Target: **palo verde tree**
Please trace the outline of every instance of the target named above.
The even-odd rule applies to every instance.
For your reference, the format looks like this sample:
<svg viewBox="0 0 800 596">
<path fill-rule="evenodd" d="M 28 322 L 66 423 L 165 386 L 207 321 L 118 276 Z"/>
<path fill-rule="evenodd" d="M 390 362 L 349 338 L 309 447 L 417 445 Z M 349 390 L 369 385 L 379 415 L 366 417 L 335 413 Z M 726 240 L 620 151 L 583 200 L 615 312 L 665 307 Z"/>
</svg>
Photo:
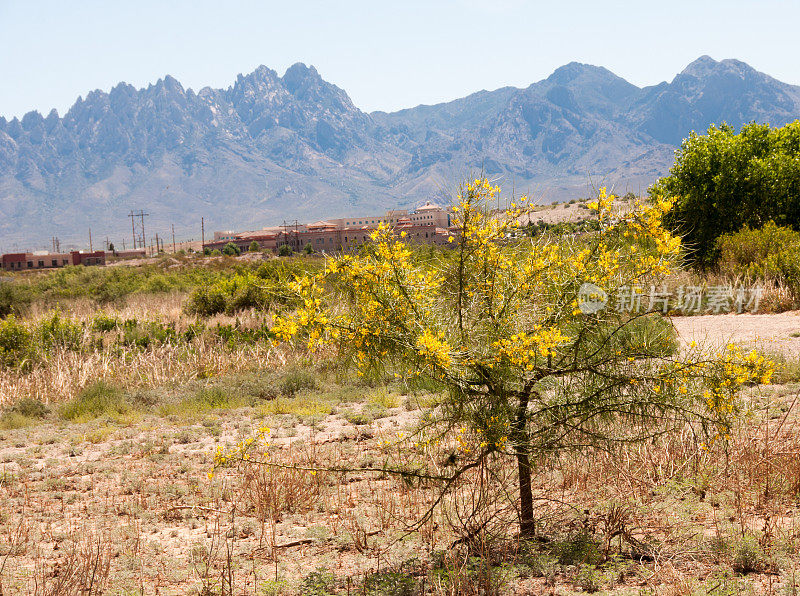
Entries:
<svg viewBox="0 0 800 596">
<path fill-rule="evenodd" d="M 500 189 L 479 178 L 462 188 L 454 212 L 460 233 L 453 238 L 451 253 L 422 259 L 389 227 L 381 226 L 358 254 L 330 257 L 323 272 L 298 279 L 294 286 L 301 306 L 277 319 L 272 331 L 282 340 L 299 341 L 309 350 L 332 345 L 341 358 L 349 358 L 363 371 L 382 371 L 432 380 L 445 389 L 422 419 L 427 441 L 452 439 L 460 452 L 453 475 L 440 477 L 446 490 L 466 469 L 511 458 L 515 463 L 518 486 L 517 508 L 522 536 L 530 537 L 535 530 L 532 470 L 539 458 L 556 450 L 640 440 L 690 422 L 712 434 L 725 433 L 736 410 L 735 394 L 744 383 L 768 381 L 772 365 L 756 353 L 744 354 L 733 348 L 707 355 L 694 348 L 678 352 L 671 323 L 657 313 L 647 314 L 615 305 L 628 289 L 656 284 L 671 269 L 680 249 L 680 241 L 662 228 L 661 217 L 672 205 L 664 201 L 640 205 L 624 214 L 612 213 L 612 200 L 603 193 L 591 207 L 597 211 L 601 230 L 578 237 L 525 237 L 516 233 L 534 207 L 525 197 L 513 203 L 499 216 L 494 210 Z M 383 465 L 382 470 L 433 478 L 421 462 L 413 471 L 410 457 L 405 464 Z"/>
</svg>

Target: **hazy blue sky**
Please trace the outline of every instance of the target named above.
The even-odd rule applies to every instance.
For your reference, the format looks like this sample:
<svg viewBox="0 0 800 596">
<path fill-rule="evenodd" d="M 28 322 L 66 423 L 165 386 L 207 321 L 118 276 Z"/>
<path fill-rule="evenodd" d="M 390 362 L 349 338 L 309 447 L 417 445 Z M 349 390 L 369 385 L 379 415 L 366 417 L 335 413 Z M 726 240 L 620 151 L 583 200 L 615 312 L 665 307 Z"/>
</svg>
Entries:
<svg viewBox="0 0 800 596">
<path fill-rule="evenodd" d="M 526 1 L 506 0 L 289 1 L 71 0 L 0 0 L 0 116 L 19 116 L 34 108 L 45 113 L 55 106 L 62 114 L 78 96 L 97 88 L 107 90 L 122 80 L 141 87 L 169 73 L 196 90 L 204 86 L 228 87 L 239 73 L 249 72 L 262 63 L 281 72 L 297 60 L 315 65 L 325 79 L 345 89 L 359 108 L 389 110 L 452 99 L 480 89 L 492 89 L 507 85 L 524 86 L 548 76 L 556 67 L 573 60 L 604 66 L 639 86 L 669 80 L 688 63 L 704 53 L 716 59 L 736 57 L 781 80 L 800 85 L 799 0 Z"/>
</svg>

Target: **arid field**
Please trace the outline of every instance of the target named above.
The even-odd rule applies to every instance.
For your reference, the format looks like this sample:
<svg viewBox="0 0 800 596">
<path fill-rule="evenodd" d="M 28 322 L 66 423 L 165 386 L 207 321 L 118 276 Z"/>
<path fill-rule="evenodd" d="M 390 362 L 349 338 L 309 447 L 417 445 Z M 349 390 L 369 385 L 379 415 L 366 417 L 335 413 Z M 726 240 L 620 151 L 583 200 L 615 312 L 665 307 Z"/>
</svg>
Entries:
<svg viewBox="0 0 800 596">
<path fill-rule="evenodd" d="M 767 287 L 759 313 L 668 315 L 666 329 L 675 328 L 677 353 L 700 347 L 713 353 L 731 344 L 763 354 L 779 365 L 767 384 L 749 384 L 740 396 L 735 424 L 711 435 L 692 423 L 662 432 L 650 423 L 647 440 L 608 442 L 537 452 L 531 459 L 535 538 L 521 538 L 517 505 L 517 467 L 512 458 L 469 462 L 472 430 L 456 424 L 426 436 L 444 389 L 440 384 L 397 368 L 370 375 L 325 348 L 310 351 L 279 340 L 274 329 L 277 315 L 299 308 L 283 291 L 290 278 L 324 267 L 323 259 L 252 254 L 241 257 L 165 256 L 119 267 L 79 268 L 14 278 L 3 290 L 14 309 L 0 324 L 0 461 L 0 586 L 2 594 L 312 594 L 793 594 L 800 588 L 800 424 L 797 400 L 800 393 L 800 311 L 785 310 L 791 299 L 781 285 Z M 667 280 L 670 285 L 737 283 L 742 281 L 678 271 Z M 422 247 L 414 259 L 445 259 Z"/>
</svg>

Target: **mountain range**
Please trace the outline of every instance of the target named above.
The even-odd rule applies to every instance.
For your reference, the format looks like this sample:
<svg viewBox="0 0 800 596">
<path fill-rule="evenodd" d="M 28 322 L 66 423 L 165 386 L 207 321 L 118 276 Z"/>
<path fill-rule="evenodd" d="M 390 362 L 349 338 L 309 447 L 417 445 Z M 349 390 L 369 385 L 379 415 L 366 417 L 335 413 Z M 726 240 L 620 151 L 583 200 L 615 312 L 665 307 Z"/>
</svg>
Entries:
<svg viewBox="0 0 800 596">
<path fill-rule="evenodd" d="M 200 237 L 200 218 L 205 217 L 207 238 L 214 229 L 254 229 L 296 219 L 307 221 L 359 213 L 373 214 L 426 201 L 447 202 L 459 181 L 480 171 L 499 179 L 504 188 L 549 200 L 589 196 L 592 186 L 609 185 L 619 192 L 640 192 L 669 169 L 681 140 L 693 130 L 704 131 L 712 123 L 726 122 L 736 127 L 753 120 L 779 126 L 800 117 L 800 87 L 778 81 L 738 60 L 717 61 L 703 55 L 670 81 L 641 89 L 601 67 L 571 62 L 524 89 L 509 87 L 476 93 L 447 103 L 420 106 L 391 113 L 360 111 L 342 89 L 324 80 L 312 65 L 294 64 L 282 76 L 263 65 L 225 89 L 186 89 L 170 75 L 141 90 L 122 82 L 108 92 L 92 91 L 63 114 L 30 112 L 21 119 L 0 118 L 0 251 L 49 245 L 51 237 L 83 245 L 90 226 L 96 238 L 130 239 L 130 210 L 146 210 L 148 230 L 165 234 L 173 223 L 179 237 Z"/>
</svg>

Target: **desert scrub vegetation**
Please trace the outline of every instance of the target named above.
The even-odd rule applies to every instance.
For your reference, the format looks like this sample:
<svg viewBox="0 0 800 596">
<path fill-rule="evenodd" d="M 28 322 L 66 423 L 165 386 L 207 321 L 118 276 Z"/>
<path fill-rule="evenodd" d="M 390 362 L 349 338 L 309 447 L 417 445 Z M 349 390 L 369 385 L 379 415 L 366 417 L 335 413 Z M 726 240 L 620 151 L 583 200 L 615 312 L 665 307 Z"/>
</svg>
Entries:
<svg viewBox="0 0 800 596">
<path fill-rule="evenodd" d="M 273 259 L 257 262 L 241 262 L 231 258 L 207 259 L 200 256 L 173 256 L 163 257 L 158 262 L 135 266 L 124 265 L 101 267 L 68 266 L 58 270 L 12 275 L 9 281 L 0 284 L 0 318 L 11 314 L 24 315 L 31 306 L 39 304 L 49 307 L 80 299 L 87 299 L 98 305 L 119 304 L 132 297 L 177 293 L 182 294 L 217 284 L 226 289 L 225 280 L 233 280 L 236 288 L 246 285 L 245 280 L 262 279 L 264 285 L 275 287 L 280 280 L 290 279 L 293 274 L 311 270 L 319 266 L 314 258 Z M 235 301 L 230 303 L 232 309 L 247 308 L 244 304 L 237 307 Z M 239 300 L 247 301 L 243 295 Z"/>
<path fill-rule="evenodd" d="M 716 268 L 724 275 L 752 280 L 751 283 L 763 283 L 776 287 L 787 287 L 795 304 L 800 298 L 800 234 L 788 227 L 782 227 L 768 221 L 762 228 L 752 229 L 745 227 L 734 233 L 721 236 L 716 242 Z"/>
<path fill-rule="evenodd" d="M 607 196 L 588 206 L 595 222 L 579 229 L 543 230 L 531 238 L 512 223 L 524 219 L 529 202 L 509 201 L 508 213 L 487 212 L 498 203 L 494 186 L 478 179 L 463 189 L 456 212 L 466 232 L 447 248 L 409 246 L 386 228 L 356 254 L 325 258 L 284 258 L 248 265 L 226 258 L 168 261 L 154 267 L 164 275 L 192 276 L 180 269 L 196 266 L 198 284 L 161 291 L 159 283 L 102 303 L 86 293 L 57 299 L 42 293 L 0 321 L 0 462 L 0 556 L 10 561 L 0 572 L 2 593 L 82 593 L 247 594 L 481 594 L 602 592 L 623 594 L 792 593 L 800 538 L 796 502 L 800 489 L 800 448 L 795 385 L 764 387 L 765 382 L 797 380 L 758 353 L 722 345 L 707 350 L 678 342 L 669 317 L 660 312 L 638 314 L 611 308 L 592 310 L 601 291 L 611 296 L 618 287 L 684 279 L 679 242 L 659 225 L 670 202 L 652 202 L 614 212 Z M 35 283 L 33 276 L 11 283 L 16 288 Z"/>
<path fill-rule="evenodd" d="M 694 263 L 704 268 L 715 265 L 714 245 L 720 236 L 737 232 L 745 226 L 756 230 L 771 221 L 797 230 L 800 225 L 800 189 L 797 183 L 800 166 L 797 158 L 800 153 L 800 120 L 780 127 L 754 123 L 745 124 L 738 133 L 728 124 L 710 126 L 706 134 L 691 133 L 683 142 L 668 176 L 662 178 L 649 189 L 650 197 L 675 201 L 675 208 L 666 216 L 666 224 L 672 230 L 684 235 L 689 256 Z"/>
<path fill-rule="evenodd" d="M 194 289 L 187 300 L 186 307 L 187 313 L 206 317 L 222 313 L 232 314 L 252 308 L 267 310 L 271 308 L 291 304 L 292 296 L 287 290 L 287 285 L 296 276 L 309 270 L 308 263 L 300 260 L 282 261 L 264 263 L 254 270 L 241 271 Z"/>
<path fill-rule="evenodd" d="M 268 317 L 263 313 L 252 311 L 240 313 L 236 319 L 218 317 L 215 321 L 197 321 L 181 316 L 180 307 L 159 315 L 155 301 L 145 308 L 112 310 L 70 316 L 60 310 L 48 311 L 22 319 L 12 315 L 0 321 L 0 403 L 11 403 L 27 397 L 50 402 L 70 400 L 84 387 L 97 380 L 104 380 L 129 389 L 182 383 L 228 373 L 259 369 L 273 362 L 284 362 L 286 357 L 269 343 L 271 336 Z"/>
<path fill-rule="evenodd" d="M 754 351 L 745 355 L 733 345 L 714 355 L 697 350 L 678 352 L 670 324 L 654 313 L 646 317 L 612 309 L 584 308 L 587 297 L 613 295 L 622 285 L 658 283 L 675 268 L 681 241 L 663 228 L 660 220 L 672 205 L 666 201 L 642 204 L 624 214 L 611 212 L 612 199 L 603 192 L 590 207 L 597 211 L 601 232 L 590 236 L 539 243 L 536 239 L 507 242 L 531 207 L 526 197 L 510 203 L 504 217 L 488 216 L 500 190 L 485 179 L 477 179 L 462 188 L 455 211 L 461 234 L 455 241 L 452 259 L 414 260 L 402 237 L 383 225 L 371 235 L 374 242 L 357 255 L 330 258 L 323 273 L 298 279 L 294 286 L 300 307 L 277 318 L 272 333 L 284 340 L 294 340 L 311 352 L 332 345 L 341 361 L 354 363 L 365 376 L 400 369 L 403 376 L 430 378 L 445 388 L 438 401 L 426 410 L 423 423 L 409 435 L 392 442 L 381 465 L 358 469 L 439 484 L 439 503 L 463 475 L 476 470 L 492 476 L 507 458 L 516 462 L 517 482 L 510 505 L 516 510 L 520 537 L 531 540 L 537 533 L 532 487 L 533 461 L 543 454 L 599 445 L 644 441 L 688 426 L 711 441 L 728 434 L 738 409 L 737 392 L 748 383 L 769 383 L 775 365 Z M 455 449 L 451 470 L 430 465 L 425 448 L 445 441 Z M 478 523 L 493 500 L 488 498 L 473 510 L 476 533 L 484 526 Z M 219 466 L 246 456 L 246 444 L 233 454 L 219 453 Z M 421 450 L 422 458 L 399 456 L 403 448 L 410 456 Z M 418 528 L 430 518 L 432 508 L 418 522 Z M 267 459 L 252 464 L 271 465 Z"/>
</svg>

